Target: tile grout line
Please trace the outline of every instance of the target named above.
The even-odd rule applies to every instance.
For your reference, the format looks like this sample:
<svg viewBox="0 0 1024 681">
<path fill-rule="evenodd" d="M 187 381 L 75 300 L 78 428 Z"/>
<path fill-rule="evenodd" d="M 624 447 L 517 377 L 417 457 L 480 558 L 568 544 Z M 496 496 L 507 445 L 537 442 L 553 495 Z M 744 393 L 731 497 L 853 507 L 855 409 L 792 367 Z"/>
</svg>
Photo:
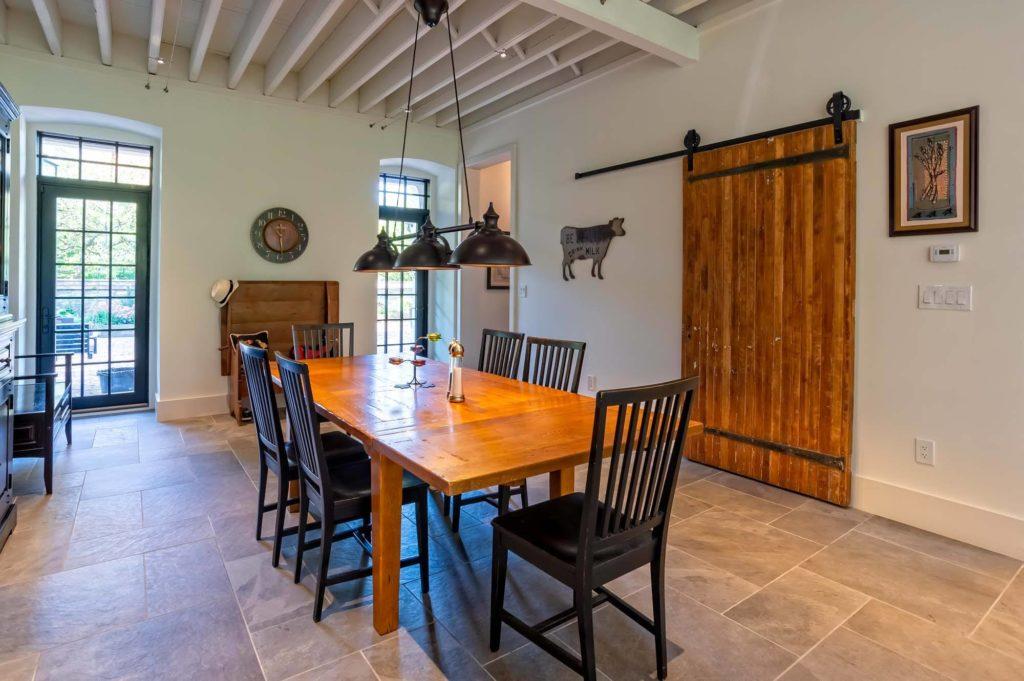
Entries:
<svg viewBox="0 0 1024 681">
<path fill-rule="evenodd" d="M 1024 564 L 1022 564 L 1014 575 L 1007 583 L 996 598 L 969 633 L 965 637 L 973 641 L 973 636 L 992 612 L 1005 595 L 1014 582 L 1024 574 Z"/>
<path fill-rule="evenodd" d="M 858 608 L 829 631 L 817 642 L 795 660 L 775 678 L 775 681 L 782 679 L 786 674 L 797 666 L 824 642 L 847 623 L 851 619 L 866 606 L 870 600 Z"/>
<path fill-rule="evenodd" d="M 377 681 L 383 681 L 376 671 L 363 651 L 366 649 L 359 649 L 358 653 L 362 658 L 371 672 L 371 673 Z"/>
<path fill-rule="evenodd" d="M 963 565 L 904 545 L 897 542 L 862 531 L 859 526 L 851 530 L 870 538 L 901 548 L 919 555 L 927 557 L 954 566 L 972 573 L 979 576 L 999 582 L 1000 578 L 979 571 Z M 980 549 L 983 547 L 974 547 L 968 544 L 967 546 Z M 1018 568 L 1018 572 L 1024 564 L 1023 562 Z M 1013 576 L 1009 581 L 1013 582 Z M 999 556 L 1004 554 L 995 554 Z M 936 535 L 941 537 L 943 535 Z"/>
<path fill-rule="evenodd" d="M 253 637 L 253 633 L 249 623 L 246 619 L 239 600 L 237 591 L 234 587 L 234 584 L 230 582 L 230 578 L 219 542 L 218 543 L 215 537 L 213 543 L 221 559 L 222 566 L 231 586 L 232 597 L 236 605 L 238 615 L 241 619 L 244 626 L 260 671 L 266 681 L 267 678 L 263 663 Z M 207 513 L 206 518 L 207 522 L 212 526 L 212 522 Z"/>
<path fill-rule="evenodd" d="M 923 662 L 919 662 L 891 648 L 884 643 L 875 640 L 853 629 L 846 627 L 847 631 L 859 637 L 884 649 L 900 658 L 908 661 L 913 664 L 933 672 L 945 679 L 950 681 L 954 681 L 953 677 Z"/>
</svg>

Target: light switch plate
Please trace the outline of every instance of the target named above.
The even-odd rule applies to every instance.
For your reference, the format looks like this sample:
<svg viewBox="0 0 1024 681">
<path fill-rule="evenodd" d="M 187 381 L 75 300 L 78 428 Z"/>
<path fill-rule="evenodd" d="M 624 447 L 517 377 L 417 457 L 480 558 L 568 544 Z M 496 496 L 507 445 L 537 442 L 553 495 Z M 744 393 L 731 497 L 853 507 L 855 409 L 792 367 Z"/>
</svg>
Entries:
<svg viewBox="0 0 1024 681">
<path fill-rule="evenodd" d="M 973 303 L 973 287 L 969 285 L 948 285 L 934 284 L 928 285 L 920 284 L 918 288 L 918 308 L 923 309 L 971 311 Z"/>
</svg>

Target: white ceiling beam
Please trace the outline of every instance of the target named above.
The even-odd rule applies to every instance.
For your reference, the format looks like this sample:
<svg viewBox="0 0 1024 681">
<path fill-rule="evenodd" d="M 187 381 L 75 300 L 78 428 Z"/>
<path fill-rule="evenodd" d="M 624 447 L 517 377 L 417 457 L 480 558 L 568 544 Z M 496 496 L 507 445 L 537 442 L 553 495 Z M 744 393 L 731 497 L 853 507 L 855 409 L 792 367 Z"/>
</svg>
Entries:
<svg viewBox="0 0 1024 681">
<path fill-rule="evenodd" d="M 639 0 L 616 0 L 603 4 L 594 0 L 523 0 L 530 4 L 655 55 L 677 65 L 683 65 L 696 60 L 699 56 L 699 37 L 697 29 Z"/>
<path fill-rule="evenodd" d="M 472 95 L 545 57 L 549 54 L 591 33 L 588 29 L 570 24 L 555 33 L 525 50 L 525 58 L 519 59 L 508 58 L 503 60 L 495 59 L 465 76 L 459 79 L 460 98 Z M 453 90 L 449 87 L 438 92 L 415 107 L 413 115 L 415 121 L 420 122 L 455 104 Z M 445 83 L 450 83 L 450 73 Z"/>
<path fill-rule="evenodd" d="M 709 0 L 654 0 L 649 3 L 661 11 L 674 16 L 678 16 L 683 13 L 700 5 L 704 4 Z"/>
<path fill-rule="evenodd" d="M 264 86 L 264 95 L 270 95 L 275 92 L 298 61 L 346 0 L 307 0 L 299 12 L 268 61 L 265 69 Z"/>
<path fill-rule="evenodd" d="M 562 84 L 519 102 L 513 102 L 507 107 L 490 114 L 484 114 L 481 118 L 470 123 L 466 128 L 467 132 L 482 128 L 499 121 L 542 102 L 552 99 L 592 81 L 614 72 L 639 61 L 650 58 L 648 54 L 641 51 L 636 51 L 604 66 L 587 72 Z"/>
<path fill-rule="evenodd" d="M 557 57 L 550 53 L 546 55 L 552 59 L 539 59 L 509 76 L 467 97 L 460 95 L 461 112 L 463 117 L 470 113 L 499 100 L 544 78 L 615 45 L 618 41 L 595 32 L 591 32 L 558 52 Z M 437 124 L 441 126 L 448 125 L 457 119 L 456 107 L 453 105 L 438 113 Z"/>
<path fill-rule="evenodd" d="M 461 81 L 468 74 L 492 60 L 499 61 L 496 57 L 499 50 L 521 50 L 520 43 L 557 21 L 557 17 L 528 6 L 524 6 L 504 18 L 491 29 L 481 32 L 483 40 L 475 39 L 455 51 L 456 72 Z M 428 97 L 451 85 L 451 66 L 449 60 L 443 60 L 418 75 L 415 80 L 412 101 L 414 106 Z M 385 111 L 386 116 L 394 116 L 405 107 L 408 93 L 400 89 L 386 98 Z M 364 93 L 360 92 L 361 101 Z"/>
<path fill-rule="evenodd" d="M 228 85 L 229 89 L 235 89 L 239 83 L 267 31 L 285 0 L 257 0 L 250 12 L 229 58 Z"/>
<path fill-rule="evenodd" d="M 349 60 L 403 8 L 405 0 L 383 0 L 379 12 L 375 14 L 363 4 L 354 6 L 345 19 L 333 32 L 323 45 L 314 53 L 299 74 L 299 84 L 298 101 L 305 101 L 325 82 Z"/>
<path fill-rule="evenodd" d="M 156 74 L 159 65 L 158 60 L 160 56 L 164 18 L 165 14 L 165 0 L 152 0 L 151 7 L 150 27 L 147 52 L 148 58 L 147 67 L 149 74 Z"/>
<path fill-rule="evenodd" d="M 56 0 L 32 0 L 32 5 L 36 13 L 51 53 L 57 56 L 62 56 L 62 29 L 61 18 Z"/>
<path fill-rule="evenodd" d="M 205 0 L 200 17 L 190 54 L 189 72 L 188 79 L 193 82 L 198 81 L 216 22 L 219 15 L 223 0 Z"/>
<path fill-rule="evenodd" d="M 365 112 L 377 105 L 392 91 L 407 81 L 411 64 L 415 19 L 415 12 L 412 25 L 401 37 L 396 36 L 390 43 L 382 39 L 386 29 L 337 73 L 331 83 L 331 105 L 336 106 L 359 90 L 358 111 Z M 454 13 L 452 20 L 453 43 L 458 47 L 488 25 L 515 8 L 517 3 L 504 0 L 477 0 L 460 9 L 466 0 L 450 3 L 449 11 Z M 448 49 L 447 30 L 443 24 L 430 30 L 421 25 L 421 35 L 417 49 L 417 75 L 446 54 Z"/>
<path fill-rule="evenodd" d="M 112 65 L 112 35 L 111 20 L 109 0 L 93 0 L 96 21 L 100 54 L 100 59 L 103 64 L 108 66 Z M 0 4 L 3 4 L 3 0 L 0 0 Z"/>
</svg>

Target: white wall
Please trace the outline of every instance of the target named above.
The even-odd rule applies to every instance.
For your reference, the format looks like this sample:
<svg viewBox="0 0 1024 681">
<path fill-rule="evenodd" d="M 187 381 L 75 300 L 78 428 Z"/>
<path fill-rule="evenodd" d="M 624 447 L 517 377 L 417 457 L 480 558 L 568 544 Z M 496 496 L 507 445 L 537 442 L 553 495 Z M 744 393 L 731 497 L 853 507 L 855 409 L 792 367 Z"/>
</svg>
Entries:
<svg viewBox="0 0 1024 681">
<path fill-rule="evenodd" d="M 60 60 L 45 53 L 45 45 L 22 13 L 9 12 L 11 46 L 0 45 L 0 78 L 20 104 L 85 110 L 119 116 L 157 126 L 163 133 L 163 170 L 159 280 L 152 282 L 159 292 L 160 383 L 158 409 L 162 417 L 224 411 L 227 380 L 219 374 L 218 312 L 209 299 L 209 286 L 218 278 L 339 280 L 341 320 L 356 322 L 356 352 L 373 352 L 375 335 L 374 277 L 351 272 L 353 260 L 373 244 L 377 228 L 376 186 L 380 159 L 396 156 L 401 148 L 401 126 L 391 126 L 384 132 L 368 127 L 371 119 L 317 106 L 258 96 L 244 85 L 237 94 L 215 86 L 171 80 L 169 94 L 162 93 L 163 78 L 147 91 L 145 73 L 96 65 L 91 54 L 75 60 L 76 28 L 66 25 L 67 56 Z M 249 244 L 249 225 L 260 211 L 278 205 L 295 209 L 310 226 L 310 244 L 305 254 L 293 263 L 278 265 L 261 260 Z M 457 145 L 452 133 L 417 125 L 410 130 L 409 155 L 454 167 Z M 115 54 L 115 65 L 125 61 Z"/>
<path fill-rule="evenodd" d="M 484 328 L 509 329 L 509 290 L 487 289 L 486 284 L 487 268 L 468 267 L 460 270 L 461 288 L 461 336 L 465 349 L 465 366 L 476 367 L 478 363 L 481 335 Z M 469 184 L 472 197 L 475 219 L 479 220 L 491 201 L 499 215 L 502 228 L 508 230 L 512 213 L 512 160 L 505 160 L 469 170 Z"/>
<path fill-rule="evenodd" d="M 827 96 L 842 88 L 866 114 L 858 133 L 857 343 L 854 448 L 854 505 L 1024 558 L 1024 347 L 1024 320 L 1019 301 L 1024 282 L 1024 195 L 1020 185 L 1024 172 L 1024 88 L 1020 87 L 1024 54 L 1024 3 L 999 0 L 862 0 L 780 0 L 702 36 L 700 62 L 682 69 L 649 59 L 469 133 L 470 154 L 512 143 L 518 146 L 519 235 L 535 264 L 518 272 L 530 295 L 519 303 L 518 328 L 529 333 L 588 340 L 586 372 L 596 374 L 600 388 L 643 383 L 679 375 L 681 308 L 681 164 L 669 162 L 575 182 L 573 172 L 680 148 L 683 134 L 692 126 L 709 142 L 821 117 Z M 980 103 L 980 234 L 892 239 L 887 236 L 887 124 Z M 590 278 L 586 267 L 578 267 L 575 282 L 560 279 L 558 231 L 562 226 L 594 224 L 625 215 L 626 236 L 616 239 L 604 264 L 605 282 Z M 974 312 L 918 311 L 914 302 L 919 282 L 974 284 Z M 964 261 L 953 264 L 929 264 L 926 246 L 944 241 L 963 244 Z M 933 469 L 913 462 L 913 439 L 918 436 L 937 440 L 937 464 Z"/>
</svg>

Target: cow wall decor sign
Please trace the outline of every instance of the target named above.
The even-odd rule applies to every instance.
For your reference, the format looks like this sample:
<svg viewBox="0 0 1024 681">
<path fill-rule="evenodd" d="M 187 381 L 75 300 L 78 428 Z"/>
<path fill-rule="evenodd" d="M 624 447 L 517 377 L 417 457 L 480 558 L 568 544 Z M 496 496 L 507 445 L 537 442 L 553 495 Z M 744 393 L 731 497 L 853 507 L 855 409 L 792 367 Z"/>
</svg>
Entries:
<svg viewBox="0 0 1024 681">
<path fill-rule="evenodd" d="M 622 236 L 626 234 L 623 228 L 624 218 L 616 217 L 605 224 L 588 227 L 575 227 L 567 226 L 561 229 L 560 240 L 563 251 L 562 272 L 563 280 L 576 279 L 571 266 L 574 261 L 588 259 L 592 260 L 591 275 L 603 280 L 602 265 L 612 239 L 617 236 Z"/>
</svg>

